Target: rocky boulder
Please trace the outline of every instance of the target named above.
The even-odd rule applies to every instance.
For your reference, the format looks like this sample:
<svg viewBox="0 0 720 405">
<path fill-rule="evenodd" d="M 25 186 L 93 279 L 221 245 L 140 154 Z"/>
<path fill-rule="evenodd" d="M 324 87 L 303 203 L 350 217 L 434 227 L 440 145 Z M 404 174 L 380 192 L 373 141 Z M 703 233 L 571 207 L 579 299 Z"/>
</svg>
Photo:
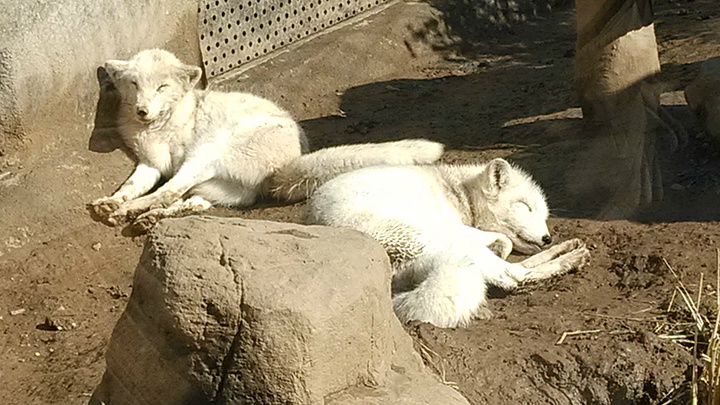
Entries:
<svg viewBox="0 0 720 405">
<path fill-rule="evenodd" d="M 192 217 L 162 221 L 151 233 L 135 274 L 132 296 L 113 333 L 106 355 L 107 369 L 92 398 L 91 404 L 125 405 L 136 404 L 466 404 L 466 399 L 425 370 L 409 338 L 392 312 L 390 296 L 390 266 L 383 250 L 372 238 L 352 230 L 225 218 Z"/>
</svg>

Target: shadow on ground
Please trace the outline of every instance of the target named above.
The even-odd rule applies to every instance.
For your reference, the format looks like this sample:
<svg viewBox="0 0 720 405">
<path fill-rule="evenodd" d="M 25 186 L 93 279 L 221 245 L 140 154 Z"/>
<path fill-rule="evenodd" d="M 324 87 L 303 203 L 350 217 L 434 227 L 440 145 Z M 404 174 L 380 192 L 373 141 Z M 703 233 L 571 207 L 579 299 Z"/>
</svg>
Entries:
<svg viewBox="0 0 720 405">
<path fill-rule="evenodd" d="M 372 142 L 418 137 L 442 142 L 447 146 L 446 161 L 464 163 L 504 156 L 530 171 L 546 190 L 553 215 L 571 218 L 594 218 L 601 209 L 607 190 L 600 187 L 580 198 L 571 190 L 604 180 L 592 177 L 595 167 L 575 173 L 570 168 L 582 165 L 592 141 L 583 136 L 582 116 L 572 82 L 572 60 L 575 35 L 571 9 L 558 11 L 547 17 L 541 15 L 533 22 L 494 32 L 483 41 L 482 31 L 473 31 L 461 17 L 465 11 L 448 3 L 445 21 L 427 22 L 424 32 L 415 31 L 413 35 L 422 36 L 430 42 L 444 36 L 446 43 L 437 42 L 436 49 L 446 55 L 447 65 L 425 71 L 426 79 L 408 79 L 377 82 L 349 89 L 343 95 L 339 115 L 306 120 L 302 124 L 309 136 L 314 149 L 345 143 Z M 720 219 L 720 205 L 715 203 L 720 190 L 720 172 L 717 158 L 685 104 L 681 90 L 693 79 L 699 61 L 688 63 L 666 63 L 656 81 L 663 92 L 664 110 L 691 134 L 683 148 L 674 151 L 668 136 L 659 131 L 656 145 L 661 163 L 664 199 L 646 207 L 633 218 L 645 222 L 706 221 Z M 601 160 L 597 165 L 614 165 L 612 161 Z M 597 173 L 608 172 L 608 167 L 598 167 Z M 447 38 L 456 38 L 453 44 L 447 44 Z M 440 35 L 444 29 L 452 35 Z"/>
</svg>

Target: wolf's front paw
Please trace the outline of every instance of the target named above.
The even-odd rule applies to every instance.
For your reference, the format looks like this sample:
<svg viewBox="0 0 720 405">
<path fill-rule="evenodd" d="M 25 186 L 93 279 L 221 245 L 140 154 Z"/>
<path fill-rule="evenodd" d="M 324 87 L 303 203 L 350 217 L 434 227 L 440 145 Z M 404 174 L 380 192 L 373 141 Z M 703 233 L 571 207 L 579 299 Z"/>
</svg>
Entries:
<svg viewBox="0 0 720 405">
<path fill-rule="evenodd" d="M 581 248 L 577 249 L 573 252 L 576 256 L 575 268 L 580 269 L 588 264 L 590 259 L 590 251 L 583 245 Z"/>
<path fill-rule="evenodd" d="M 503 235 L 499 235 L 498 239 L 490 243 L 487 247 L 496 255 L 504 260 L 506 259 L 512 251 L 513 247 L 513 243 L 507 236 Z"/>
<path fill-rule="evenodd" d="M 575 238 L 563 242 L 549 248 L 547 251 L 551 253 L 553 258 L 557 258 L 563 255 L 573 251 L 579 249 L 585 248 L 585 243 L 581 239 Z"/>
<path fill-rule="evenodd" d="M 113 226 L 117 226 L 128 222 L 128 218 L 127 211 L 121 208 L 118 208 L 109 215 L 107 217 L 106 221 Z"/>
<path fill-rule="evenodd" d="M 160 210 L 152 210 L 142 214 L 135 219 L 132 224 L 132 231 L 139 233 L 145 233 L 151 229 L 162 217 L 159 213 Z"/>
<path fill-rule="evenodd" d="M 590 252 L 583 243 L 581 246 L 561 256 L 560 258 L 562 261 L 562 267 L 565 272 L 568 272 L 574 270 L 578 270 L 588 264 L 590 257 Z"/>
<path fill-rule="evenodd" d="M 135 219 L 143 213 L 158 207 L 157 205 L 154 205 L 154 200 L 147 197 L 137 199 L 128 201 L 124 203 L 108 217 L 108 222 L 114 225 L 119 225 Z"/>
<path fill-rule="evenodd" d="M 107 218 L 110 214 L 114 212 L 124 203 L 124 199 L 116 197 L 108 196 L 96 200 L 91 203 L 90 206 L 93 212 L 100 217 Z"/>
<path fill-rule="evenodd" d="M 574 238 L 563 242 L 557 245 L 561 253 L 565 253 L 570 252 L 577 249 L 584 248 L 586 244 L 582 240 L 578 238 Z"/>
</svg>

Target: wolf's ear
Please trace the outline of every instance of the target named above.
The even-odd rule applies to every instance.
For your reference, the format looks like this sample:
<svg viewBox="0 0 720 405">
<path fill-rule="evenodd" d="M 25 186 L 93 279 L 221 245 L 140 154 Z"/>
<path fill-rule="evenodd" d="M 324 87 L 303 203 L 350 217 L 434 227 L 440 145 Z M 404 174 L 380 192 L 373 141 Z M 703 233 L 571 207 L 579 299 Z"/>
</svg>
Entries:
<svg viewBox="0 0 720 405">
<path fill-rule="evenodd" d="M 196 87 L 202 76 L 202 69 L 196 66 L 187 65 L 183 65 L 182 68 L 183 73 L 186 77 L 187 90 L 190 90 Z"/>
<path fill-rule="evenodd" d="M 497 197 L 501 190 L 509 184 L 510 180 L 510 173 L 512 168 L 508 162 L 500 158 L 496 158 L 489 162 L 484 172 L 481 176 L 481 187 L 486 196 L 491 197 Z"/>
<path fill-rule="evenodd" d="M 103 91 L 107 91 L 112 90 L 116 88 L 114 84 L 112 79 L 107 71 L 103 66 L 99 66 L 96 70 L 96 74 L 98 82 L 100 86 Z"/>
<path fill-rule="evenodd" d="M 128 61 L 114 60 L 107 60 L 104 65 L 105 70 L 108 74 L 112 81 L 115 82 L 121 73 L 128 69 L 130 63 Z"/>
</svg>

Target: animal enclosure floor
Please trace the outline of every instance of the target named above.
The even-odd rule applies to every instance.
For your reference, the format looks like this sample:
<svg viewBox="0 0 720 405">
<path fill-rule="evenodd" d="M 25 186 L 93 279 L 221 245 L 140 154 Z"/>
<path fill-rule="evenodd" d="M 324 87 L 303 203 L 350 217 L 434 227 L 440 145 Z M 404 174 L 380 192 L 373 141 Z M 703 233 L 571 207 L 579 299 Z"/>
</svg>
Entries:
<svg viewBox="0 0 720 405">
<path fill-rule="evenodd" d="M 419 137 L 442 141 L 448 146 L 444 161 L 462 163 L 503 156 L 524 166 L 545 186 L 553 215 L 549 224 L 555 240 L 579 237 L 591 247 L 591 263 L 583 270 L 508 294 L 494 290 L 490 303 L 494 319 L 473 322 L 468 328 L 440 329 L 423 323 L 406 326 L 427 364 L 475 404 L 510 404 L 583 403 L 608 398 L 610 403 L 687 403 L 693 363 L 693 321 L 675 291 L 678 284 L 671 267 L 695 298 L 702 290 L 700 313 L 715 320 L 717 253 L 720 241 L 720 161 L 687 108 L 680 92 L 694 77 L 700 62 L 720 54 L 720 4 L 715 0 L 659 0 L 654 4 L 666 109 L 687 128 L 690 138 L 686 148 L 662 157 L 665 197 L 632 220 L 600 221 L 584 214 L 563 193 L 560 185 L 570 142 L 580 134 L 581 120 L 571 78 L 574 41 L 573 11 L 562 8 L 511 28 L 485 33 L 469 30 L 460 23 L 461 2 L 433 1 L 459 42 L 440 42 L 437 20 L 418 27 L 394 27 L 391 21 L 411 5 L 395 4 L 368 20 L 375 37 L 368 36 L 368 43 L 380 43 L 382 29 L 407 29 L 408 53 L 414 40 L 433 47 L 436 58 L 419 55 L 404 71 L 378 71 L 373 82 L 348 82 L 331 93 L 320 92 L 322 82 L 298 77 L 287 82 L 316 95 L 314 100 L 294 101 L 293 86 L 270 93 L 285 95 L 281 102 L 300 118 L 314 148 L 344 143 L 367 142 Z M 69 229 L 58 227 L 56 219 L 47 218 L 41 230 L 24 236 L 23 246 L 0 258 L 0 404 L 85 404 L 104 371 L 104 349 L 132 290 L 133 274 L 145 237 L 123 235 L 122 230 L 91 222 L 82 208 L 66 214 L 83 226 Z M 302 204 L 287 207 L 269 206 L 243 211 L 213 208 L 214 215 L 301 222 Z M 107 178 L 123 179 L 130 171 L 128 163 L 99 168 Z M 367 59 L 394 58 L 380 45 L 368 49 Z M 76 190 L 87 203 L 98 197 L 98 188 Z M 321 54 L 327 43 L 320 39 L 303 46 Z M 36 188 L 57 180 L 49 170 L 44 179 L 25 187 Z M 16 204 L 4 208 L 11 214 L 23 214 L 20 193 Z M 705 350 L 706 333 L 701 333 L 699 351 Z M 232 89 L 238 85 L 232 79 L 219 86 Z"/>
</svg>

